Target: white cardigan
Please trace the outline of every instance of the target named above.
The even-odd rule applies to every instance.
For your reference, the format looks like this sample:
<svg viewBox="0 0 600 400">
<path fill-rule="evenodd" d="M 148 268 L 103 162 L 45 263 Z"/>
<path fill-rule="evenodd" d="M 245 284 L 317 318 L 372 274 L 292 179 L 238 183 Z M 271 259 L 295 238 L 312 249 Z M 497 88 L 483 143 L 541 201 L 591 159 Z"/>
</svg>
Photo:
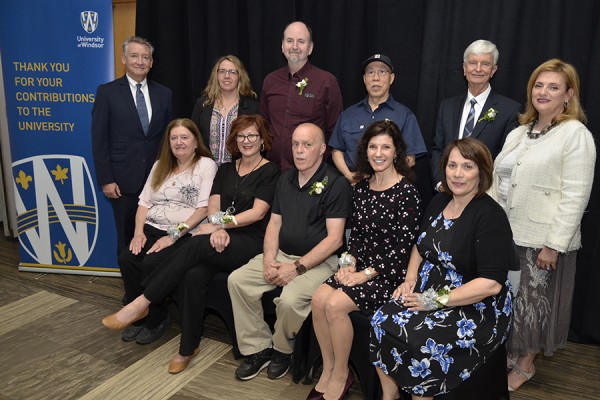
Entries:
<svg viewBox="0 0 600 400">
<path fill-rule="evenodd" d="M 580 223 L 589 198 L 593 181 L 596 155 L 594 140 L 589 130 L 577 120 L 570 120 L 561 123 L 543 136 L 535 140 L 531 140 L 525 152 L 517 161 L 512 171 L 506 209 L 513 233 L 514 242 L 520 246 L 535 248 L 547 247 L 563 252 L 578 250 L 581 246 Z M 523 141 L 527 139 L 528 126 L 520 126 L 509 133 L 502 149 L 495 161 L 495 166 Z M 494 181 L 489 194 L 498 201 L 498 175 L 494 168 Z"/>
</svg>

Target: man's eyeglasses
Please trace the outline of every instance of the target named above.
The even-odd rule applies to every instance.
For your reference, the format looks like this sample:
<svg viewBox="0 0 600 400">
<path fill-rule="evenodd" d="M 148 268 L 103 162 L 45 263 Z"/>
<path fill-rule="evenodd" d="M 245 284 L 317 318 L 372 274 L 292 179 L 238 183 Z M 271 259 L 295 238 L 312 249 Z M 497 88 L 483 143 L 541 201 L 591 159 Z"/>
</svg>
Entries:
<svg viewBox="0 0 600 400">
<path fill-rule="evenodd" d="M 235 138 L 238 143 L 243 143 L 247 138 L 248 142 L 252 143 L 256 142 L 258 138 L 261 135 L 257 134 L 251 134 L 245 135 L 241 134 L 237 134 L 236 133 Z"/>
<path fill-rule="evenodd" d="M 382 77 L 386 75 L 387 74 L 392 73 L 388 70 L 377 70 L 373 69 L 365 72 L 365 76 L 370 77 L 372 77 L 376 75 L 380 77 Z"/>
<path fill-rule="evenodd" d="M 231 75 L 232 76 L 236 76 L 238 75 L 238 71 L 237 70 L 233 70 L 219 69 L 218 71 L 218 75 L 221 76 Z"/>
</svg>

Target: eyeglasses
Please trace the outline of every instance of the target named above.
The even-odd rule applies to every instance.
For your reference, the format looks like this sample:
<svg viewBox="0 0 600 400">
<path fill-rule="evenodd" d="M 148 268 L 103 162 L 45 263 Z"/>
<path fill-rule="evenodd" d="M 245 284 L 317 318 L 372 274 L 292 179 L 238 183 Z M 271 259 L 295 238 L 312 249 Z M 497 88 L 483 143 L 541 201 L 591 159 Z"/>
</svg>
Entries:
<svg viewBox="0 0 600 400">
<path fill-rule="evenodd" d="M 232 70 L 220 69 L 218 71 L 218 75 L 221 76 L 231 75 L 232 76 L 236 76 L 240 73 L 236 70 Z"/>
<path fill-rule="evenodd" d="M 238 143 L 243 143 L 247 138 L 248 142 L 252 143 L 256 142 L 258 138 L 261 135 L 257 134 L 251 134 L 245 135 L 241 134 L 237 134 L 236 133 L 235 138 Z"/>
<path fill-rule="evenodd" d="M 374 75 L 377 74 L 377 76 L 382 77 L 392 72 L 388 70 L 377 70 L 373 69 L 365 72 L 365 76 L 370 77 L 376 76 Z"/>
</svg>

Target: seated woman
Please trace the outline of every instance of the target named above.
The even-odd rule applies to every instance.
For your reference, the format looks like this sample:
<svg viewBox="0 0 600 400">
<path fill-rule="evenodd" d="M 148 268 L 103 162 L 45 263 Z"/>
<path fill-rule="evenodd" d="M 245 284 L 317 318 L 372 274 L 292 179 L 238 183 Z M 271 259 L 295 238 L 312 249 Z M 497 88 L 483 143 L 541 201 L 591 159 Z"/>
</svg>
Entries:
<svg viewBox="0 0 600 400">
<path fill-rule="evenodd" d="M 155 163 L 141 194 L 137 211 L 134 235 L 129 247 L 119 255 L 119 263 L 125 290 L 125 300 L 128 304 L 143 292 L 142 281 L 164 260 L 171 256 L 174 251 L 191 236 L 185 234 L 206 217 L 208 198 L 217 168 L 209 152 L 200 138 L 198 128 L 190 119 L 175 119 L 167 126 L 158 159 Z M 160 338 L 170 325 L 166 306 L 156 303 L 150 310 L 148 317 L 123 331 L 121 338 L 125 341 L 135 341 L 140 344 L 148 344 Z"/>
<path fill-rule="evenodd" d="M 117 313 L 105 318 L 103 322 L 109 329 L 121 329 L 141 318 L 152 304 L 160 303 L 171 293 L 180 307 L 182 331 L 179 352 L 169 364 L 169 373 L 179 373 L 185 369 L 193 356 L 197 354 L 203 330 L 203 320 L 206 293 L 211 280 L 219 272 L 229 273 L 243 265 L 262 251 L 264 235 L 279 173 L 278 167 L 264 158 L 261 152 L 270 151 L 271 137 L 266 120 L 259 115 L 239 116 L 232 124 L 232 133 L 227 142 L 228 150 L 238 159 L 233 163 L 222 164 L 217 173 L 208 203 L 209 223 L 201 225 L 191 238 L 168 260 L 162 263 L 142 284 L 145 289 L 141 295 Z"/>
<path fill-rule="evenodd" d="M 399 387 L 411 394 L 413 399 L 432 399 L 435 395 L 451 392 L 486 362 L 505 341 L 509 330 L 511 315 L 511 296 L 507 279 L 507 271 L 514 260 L 511 230 L 505 212 L 486 192 L 492 183 L 492 157 L 486 146 L 477 139 L 467 138 L 451 142 L 443 153 L 441 173 L 444 192 L 435 196 L 425 213 L 417 243 L 412 250 L 405 281 L 393 293 L 392 300 L 376 312 L 372 319 L 371 346 L 371 357 L 381 381 L 385 399 L 396 399 L 399 395 Z M 482 393 L 482 398 L 494 398 Z"/>
<path fill-rule="evenodd" d="M 197 100 L 192 113 L 191 118 L 198 126 L 206 144 L 218 165 L 232 161 L 232 155 L 228 150 L 226 145 L 231 129 L 231 124 L 238 116 L 256 114 L 259 110 L 259 102 L 256 94 L 253 90 L 249 76 L 242 63 L 236 56 L 228 55 L 218 58 L 214 65 L 202 96 Z"/>
<path fill-rule="evenodd" d="M 421 218 L 419 194 L 412 184 L 414 174 L 407 161 L 405 144 L 398 126 L 392 121 L 386 120 L 370 124 L 358 145 L 356 178 L 357 182 L 353 189 L 352 229 L 349 244 L 349 253 L 341 257 L 339 271 L 315 292 L 311 304 L 314 328 L 320 347 L 323 360 L 323 371 L 318 383 L 309 395 L 307 399 L 337 399 L 343 397 L 353 382 L 353 377 L 348 367 L 348 361 L 354 333 L 349 316 L 350 312 L 359 310 L 369 316 L 386 301 L 404 278 L 411 250 L 417 235 Z"/>
</svg>

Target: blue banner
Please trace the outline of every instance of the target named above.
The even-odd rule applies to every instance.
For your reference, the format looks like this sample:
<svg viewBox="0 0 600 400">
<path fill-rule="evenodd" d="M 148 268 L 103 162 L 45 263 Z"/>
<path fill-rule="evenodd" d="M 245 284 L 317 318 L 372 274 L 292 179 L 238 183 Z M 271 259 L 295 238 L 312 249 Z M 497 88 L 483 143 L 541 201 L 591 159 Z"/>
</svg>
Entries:
<svg viewBox="0 0 600 400">
<path fill-rule="evenodd" d="M 95 182 L 91 146 L 91 112 L 97 86 L 114 79 L 112 0 L 5 0 L 0 4 L 0 43 L 11 149 L 13 180 L 15 191 L 20 247 L 20 270 L 114 275 L 118 274 L 114 223 L 110 205 Z"/>
</svg>

